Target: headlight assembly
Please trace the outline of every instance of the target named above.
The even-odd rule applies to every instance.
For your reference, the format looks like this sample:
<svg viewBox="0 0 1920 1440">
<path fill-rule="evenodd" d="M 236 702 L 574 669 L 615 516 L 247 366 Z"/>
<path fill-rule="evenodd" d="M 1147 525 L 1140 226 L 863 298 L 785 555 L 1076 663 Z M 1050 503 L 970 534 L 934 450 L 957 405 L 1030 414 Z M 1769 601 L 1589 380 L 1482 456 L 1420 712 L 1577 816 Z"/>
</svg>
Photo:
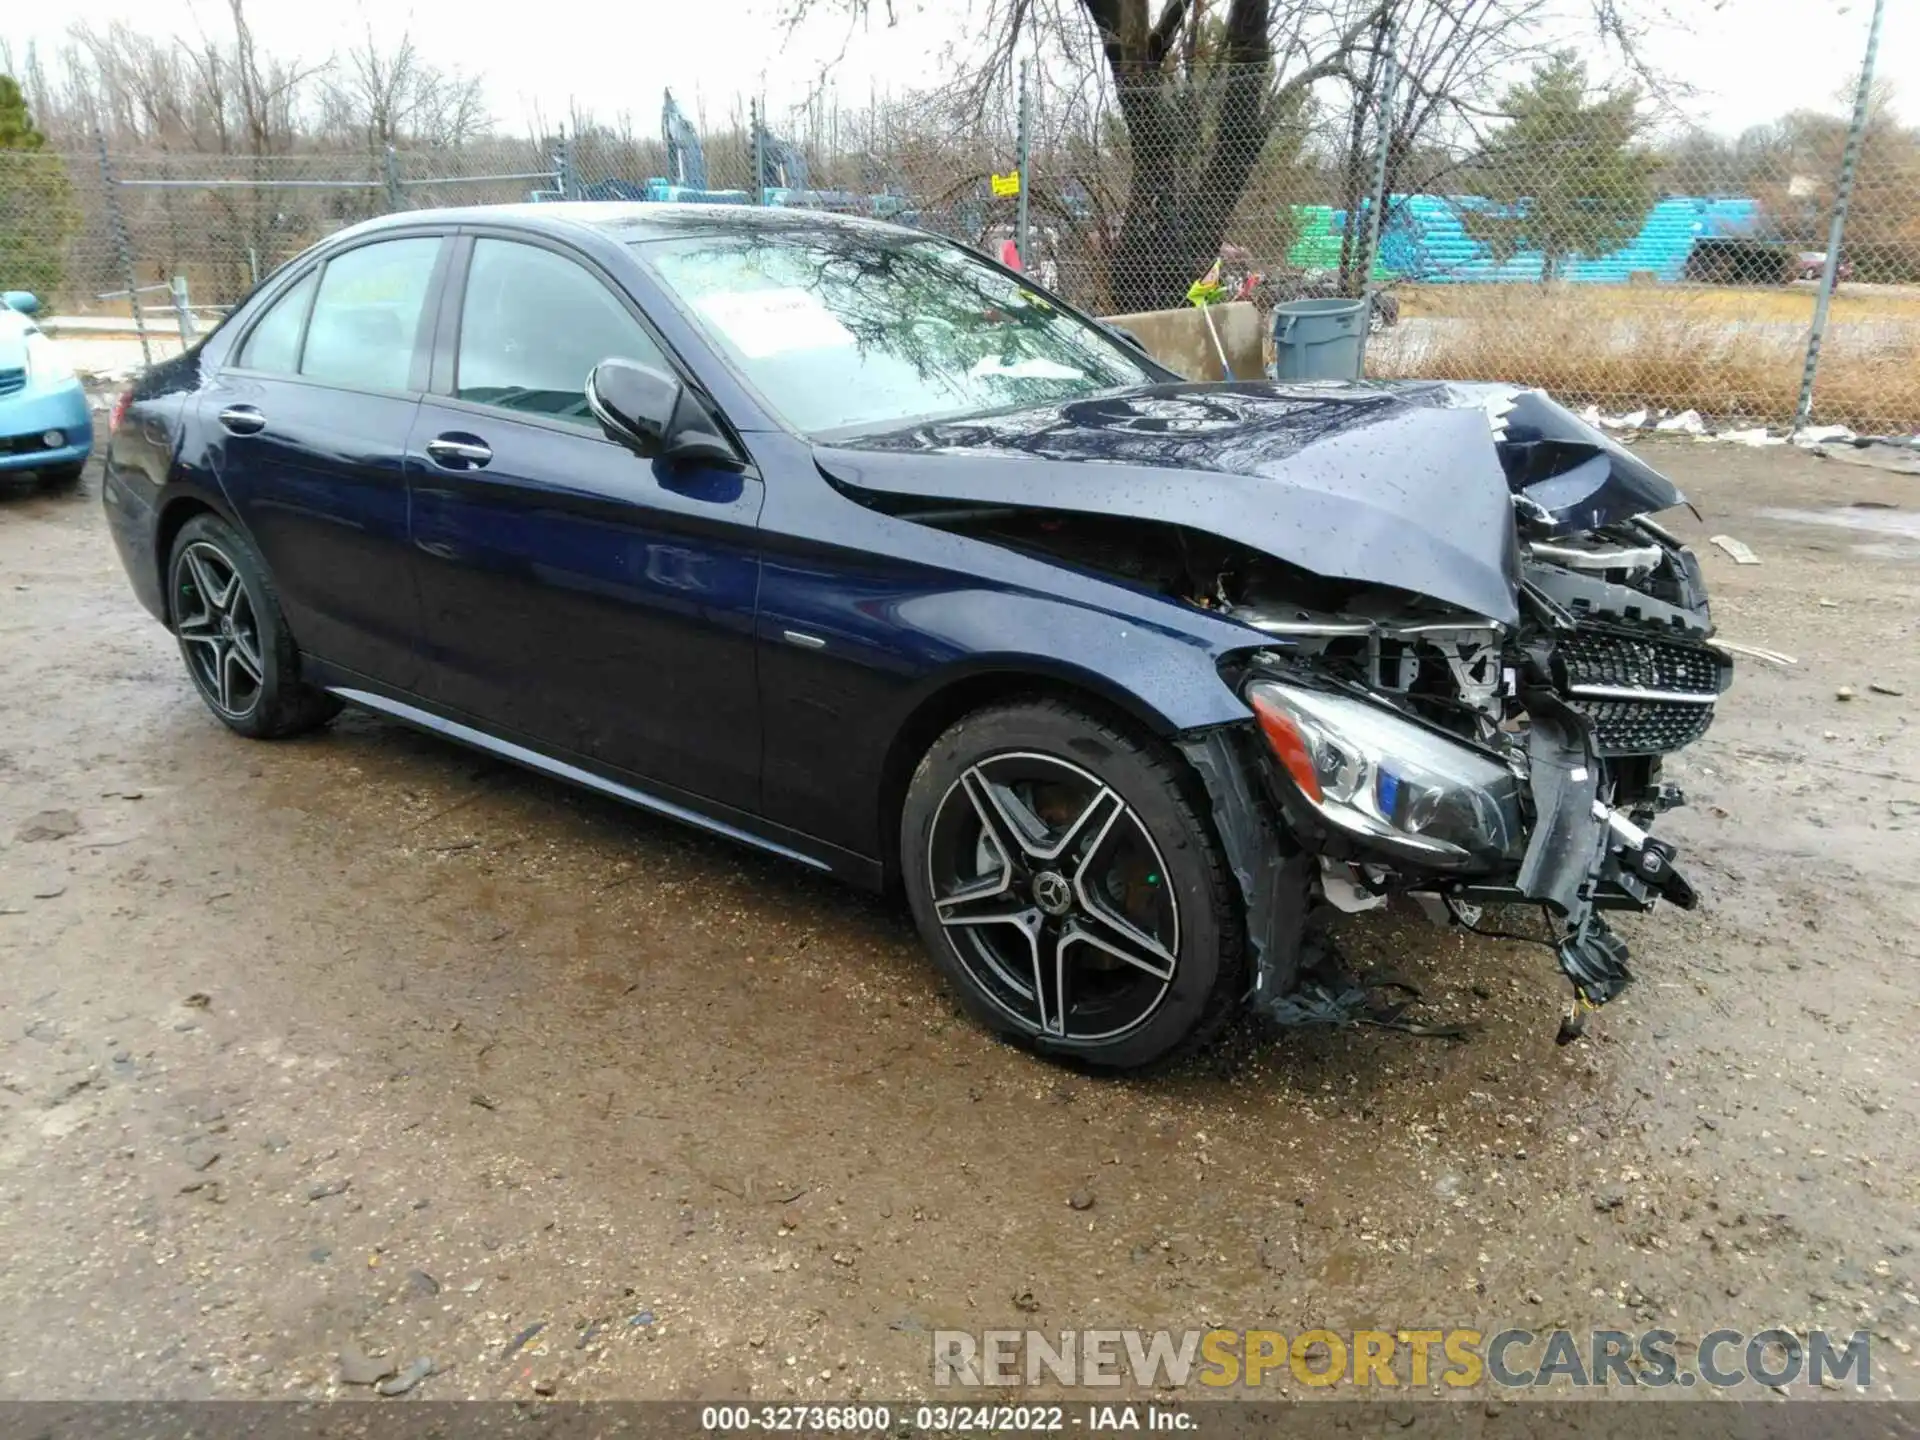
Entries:
<svg viewBox="0 0 1920 1440">
<path fill-rule="evenodd" d="M 1520 805 L 1521 782 L 1506 766 L 1364 701 L 1262 680 L 1249 685 L 1246 695 L 1269 745 L 1300 796 L 1331 825 L 1403 857 L 1438 869 L 1487 868 L 1519 857 L 1526 844 Z"/>
</svg>

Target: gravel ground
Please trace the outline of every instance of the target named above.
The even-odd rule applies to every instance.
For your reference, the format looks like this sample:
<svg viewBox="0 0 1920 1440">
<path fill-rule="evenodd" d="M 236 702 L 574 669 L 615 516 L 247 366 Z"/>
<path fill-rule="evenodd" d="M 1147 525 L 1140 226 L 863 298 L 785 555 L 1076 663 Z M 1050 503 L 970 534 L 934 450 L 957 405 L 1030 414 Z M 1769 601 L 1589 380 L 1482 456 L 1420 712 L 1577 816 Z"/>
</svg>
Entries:
<svg viewBox="0 0 1920 1440">
<path fill-rule="evenodd" d="M 1360 916 L 1342 934 L 1356 964 L 1390 964 L 1424 988 L 1423 1019 L 1473 1027 L 1464 1043 L 1367 1029 L 1235 1035 L 1186 1070 L 1146 1082 L 1089 1079 L 1006 1050 L 965 1023 L 921 956 L 903 910 L 362 715 L 296 743 L 245 743 L 203 712 L 168 637 L 134 604 L 106 540 L 92 476 L 79 496 L 0 496 L 0 1266 L 0 1398 L 324 1396 L 341 1393 L 341 1352 L 433 1362 L 421 1397 L 893 1397 L 926 1392 L 932 1328 L 1445 1325 L 1871 1330 L 1876 1391 L 1919 1399 L 1920 1094 L 1913 936 L 1920 914 L 1919 545 L 1853 502 L 1920 510 L 1916 481 L 1781 452 L 1674 444 L 1658 450 L 1707 518 L 1678 522 L 1690 539 L 1731 532 L 1764 558 L 1753 568 L 1704 549 L 1723 634 L 1800 657 L 1793 670 L 1746 663 L 1712 733 L 1675 767 L 1694 804 L 1667 819 L 1704 906 L 1626 922 L 1640 981 L 1575 1046 L 1553 1044 L 1563 986 L 1541 950 L 1434 931 L 1413 915 Z"/>
</svg>

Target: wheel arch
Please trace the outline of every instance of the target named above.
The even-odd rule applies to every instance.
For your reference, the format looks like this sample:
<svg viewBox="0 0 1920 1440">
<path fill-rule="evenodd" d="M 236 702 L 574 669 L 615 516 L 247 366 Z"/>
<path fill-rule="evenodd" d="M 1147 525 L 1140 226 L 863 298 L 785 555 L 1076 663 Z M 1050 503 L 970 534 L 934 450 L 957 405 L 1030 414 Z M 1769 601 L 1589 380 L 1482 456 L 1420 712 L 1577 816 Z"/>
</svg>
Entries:
<svg viewBox="0 0 1920 1440">
<path fill-rule="evenodd" d="M 231 525 L 236 523 L 231 515 L 198 491 L 181 491 L 167 498 L 162 504 L 156 517 L 154 535 L 155 570 L 160 580 L 161 620 L 170 627 L 172 623 L 170 585 L 168 575 L 172 550 L 180 532 L 195 516 L 211 514 Z"/>
<path fill-rule="evenodd" d="M 937 738 L 965 715 L 998 704 L 1021 699 L 1053 700 L 1071 704 L 1096 718 L 1164 740 L 1183 728 L 1146 698 L 1101 675 L 1037 657 L 1021 657 L 944 674 L 934 686 L 921 694 L 896 728 L 882 763 L 877 791 L 879 836 L 884 887 L 896 889 L 900 876 L 899 830 L 905 799 L 915 768 Z"/>
</svg>

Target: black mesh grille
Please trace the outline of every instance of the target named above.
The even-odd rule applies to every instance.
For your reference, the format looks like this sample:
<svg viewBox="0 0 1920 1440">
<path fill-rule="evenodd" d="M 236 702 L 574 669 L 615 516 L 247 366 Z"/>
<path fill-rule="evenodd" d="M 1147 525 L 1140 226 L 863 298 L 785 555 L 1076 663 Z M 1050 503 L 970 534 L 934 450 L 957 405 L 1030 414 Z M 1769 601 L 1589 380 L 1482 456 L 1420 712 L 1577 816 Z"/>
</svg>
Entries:
<svg viewBox="0 0 1920 1440">
<path fill-rule="evenodd" d="M 1568 689 L 1592 686 L 1710 696 L 1719 693 L 1720 660 L 1705 646 L 1661 638 L 1586 629 L 1555 644 Z M 1569 703 L 1591 719 L 1598 753 L 1608 756 L 1656 754 L 1678 749 L 1699 738 L 1712 721 L 1711 703 L 1571 695 Z"/>
<path fill-rule="evenodd" d="M 1612 632 L 1585 630 L 1556 643 L 1556 652 L 1566 668 L 1568 685 L 1602 685 L 1639 689 L 1710 695 L 1719 693 L 1718 667 L 1712 651 L 1704 646 L 1642 636 L 1619 635 Z"/>
<path fill-rule="evenodd" d="M 1573 704 L 1593 722 L 1596 747 L 1602 756 L 1659 754 L 1685 747 L 1704 733 L 1712 719 L 1712 705 L 1671 702 L 1575 699 Z"/>
</svg>

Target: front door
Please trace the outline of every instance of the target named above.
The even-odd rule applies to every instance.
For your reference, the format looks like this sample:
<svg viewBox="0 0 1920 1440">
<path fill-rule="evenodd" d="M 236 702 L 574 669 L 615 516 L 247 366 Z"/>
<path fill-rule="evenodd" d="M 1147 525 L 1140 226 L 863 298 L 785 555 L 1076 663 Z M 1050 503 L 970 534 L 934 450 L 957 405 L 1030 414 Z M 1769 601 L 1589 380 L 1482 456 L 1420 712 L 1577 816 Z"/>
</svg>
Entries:
<svg viewBox="0 0 1920 1440">
<path fill-rule="evenodd" d="M 599 360 L 618 357 L 669 369 L 670 361 L 628 301 L 601 275 L 572 254 L 524 241 L 479 237 L 448 295 L 458 317 L 452 376 L 421 404 L 407 449 L 427 663 L 422 693 L 487 728 L 743 810 L 757 807 L 760 743 L 752 629 L 759 569 L 756 530 L 763 489 L 757 476 L 645 460 L 606 439 L 585 405 L 584 380 Z"/>
<path fill-rule="evenodd" d="M 416 235 L 375 241 L 333 254 L 287 288 L 251 327 L 228 365 L 212 378 L 200 400 L 200 422 L 214 439 L 212 463 L 223 491 L 266 561 L 300 651 L 391 686 L 406 688 L 417 678 L 418 605 L 408 533 L 404 454 L 425 382 L 432 295 L 443 236 Z"/>
</svg>

